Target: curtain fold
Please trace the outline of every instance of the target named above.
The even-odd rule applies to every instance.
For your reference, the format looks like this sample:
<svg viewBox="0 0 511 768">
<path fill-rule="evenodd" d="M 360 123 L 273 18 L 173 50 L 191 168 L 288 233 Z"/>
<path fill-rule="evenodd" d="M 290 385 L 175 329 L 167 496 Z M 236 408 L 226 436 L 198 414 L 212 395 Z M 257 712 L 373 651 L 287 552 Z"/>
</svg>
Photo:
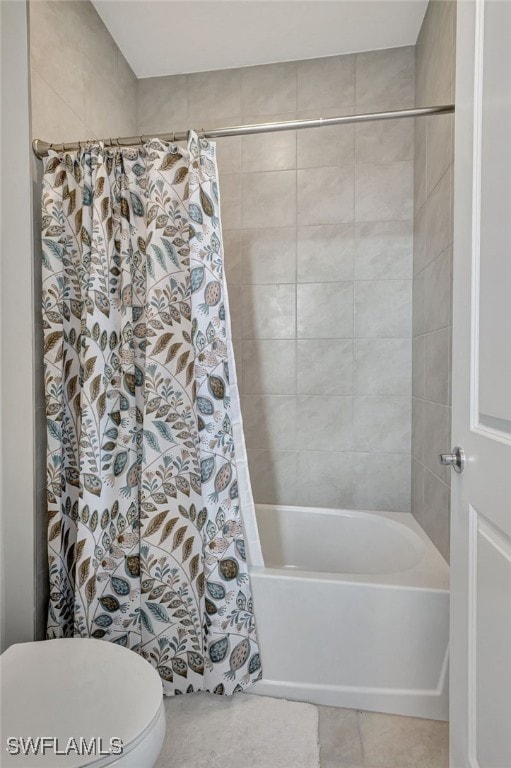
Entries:
<svg viewBox="0 0 511 768">
<path fill-rule="evenodd" d="M 50 600 L 47 637 L 88 636 L 112 641 L 139 652 L 157 668 L 167 694 L 205 690 L 228 694 L 243 689 L 262 675 L 247 564 L 245 531 L 240 509 L 237 458 L 241 459 L 245 516 L 252 551 L 260 558 L 246 465 L 231 347 L 221 232 L 215 146 L 191 133 L 187 149 L 154 139 L 139 149 L 106 148 L 100 143 L 89 144 L 77 153 L 51 153 L 45 162 L 42 198 L 43 306 L 46 408 L 47 412 Z"/>
</svg>

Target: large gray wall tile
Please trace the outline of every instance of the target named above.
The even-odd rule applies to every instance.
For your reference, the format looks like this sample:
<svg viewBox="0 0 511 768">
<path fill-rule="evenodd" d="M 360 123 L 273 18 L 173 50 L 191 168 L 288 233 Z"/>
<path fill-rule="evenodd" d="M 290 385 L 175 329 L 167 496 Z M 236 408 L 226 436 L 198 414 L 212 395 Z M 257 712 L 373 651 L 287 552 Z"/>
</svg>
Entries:
<svg viewBox="0 0 511 768">
<path fill-rule="evenodd" d="M 240 173 L 241 169 L 241 154 L 242 138 L 239 136 L 234 136 L 230 137 L 224 137 L 221 141 L 217 142 L 216 149 L 216 154 L 218 170 L 219 174 L 229 174 Z M 241 118 L 233 120 L 234 123 L 241 123 Z"/>
<path fill-rule="evenodd" d="M 287 62 L 258 66 L 242 68 L 242 105 L 244 118 L 248 115 L 267 115 L 295 111 L 297 105 L 296 62 Z"/>
<path fill-rule="evenodd" d="M 298 452 L 297 475 L 297 490 L 299 494 L 300 503 L 308 506 L 332 508 L 351 508 L 353 503 L 352 482 L 352 455 L 348 453 L 337 453 L 330 451 Z"/>
<path fill-rule="evenodd" d="M 449 440 L 450 432 L 450 408 L 445 406 L 424 401 L 424 464 L 430 471 L 447 484 L 450 484 L 451 468 L 440 465 L 439 458 L 439 453 L 448 453 L 450 449 L 450 444 Z"/>
<path fill-rule="evenodd" d="M 422 463 L 424 462 L 424 439 L 425 417 L 424 400 L 414 397 L 412 400 L 412 456 L 418 461 Z"/>
<path fill-rule="evenodd" d="M 360 164 L 356 166 L 355 189 L 355 221 L 393 221 L 408 220 L 412 217 L 413 205 L 413 162 L 409 162 Z"/>
<path fill-rule="evenodd" d="M 77 51 L 74 39 L 70 37 L 65 13 L 61 19 L 58 18 L 59 11 L 55 4 L 43 1 L 30 3 L 30 27 L 31 37 L 30 44 L 31 66 L 69 106 L 79 119 L 84 119 L 84 95 L 85 87 L 83 73 L 85 60 L 80 46 Z M 106 80 L 115 77 L 116 60 L 115 47 L 111 46 L 110 65 Z M 51 136 L 46 139 L 53 141 Z M 68 136 L 68 141 L 73 139 Z"/>
<path fill-rule="evenodd" d="M 382 280 L 378 281 L 355 281 L 355 338 L 403 338 L 411 335 L 411 280 Z"/>
<path fill-rule="evenodd" d="M 444 329 L 426 334 L 424 338 L 425 342 L 425 354 L 424 358 L 425 372 L 425 399 L 437 403 L 447 405 L 449 402 L 449 378 L 450 358 L 449 354 L 450 328 L 444 328 Z"/>
<path fill-rule="evenodd" d="M 348 395 L 353 393 L 353 341 L 349 340 L 327 339 L 329 340 L 314 339 L 312 340 L 298 340 L 296 348 L 297 360 L 297 393 L 302 394 L 331 395 L 335 394 Z"/>
<path fill-rule="evenodd" d="M 446 485 L 433 474 L 426 469 L 424 471 L 424 508 L 422 525 L 428 535 L 436 545 L 443 557 L 449 562 L 450 537 L 450 488 Z"/>
<path fill-rule="evenodd" d="M 375 163 L 405 161 L 414 161 L 414 119 L 401 119 L 388 121 L 379 121 L 357 124 L 355 129 L 356 157 L 357 163 Z"/>
<path fill-rule="evenodd" d="M 424 333 L 424 315 L 425 309 L 424 304 L 425 278 L 425 274 L 423 270 L 413 281 L 412 298 L 412 307 L 413 311 L 412 324 L 412 331 L 414 336 Z"/>
<path fill-rule="evenodd" d="M 425 204 L 415 213 L 414 224 L 414 236 L 413 251 L 414 275 L 419 275 L 425 267 L 427 263 L 427 236 L 428 232 L 427 221 L 427 205 Z"/>
<path fill-rule="evenodd" d="M 241 85 L 242 77 L 240 69 L 229 69 L 195 73 L 188 75 L 188 112 L 191 125 L 196 129 L 211 127 L 211 120 L 218 121 L 222 119 L 242 114 L 241 97 Z"/>
<path fill-rule="evenodd" d="M 449 170 L 444 173 L 441 179 L 431 193 L 425 205 L 427 234 L 426 235 L 426 263 L 429 263 L 443 252 L 452 242 L 451 204 L 452 182 Z"/>
<path fill-rule="evenodd" d="M 298 102 L 298 109 L 320 109 L 332 107 L 352 106 L 355 102 L 355 56 L 347 55 L 300 61 L 297 66 Z"/>
<path fill-rule="evenodd" d="M 228 295 L 232 338 L 238 340 L 242 338 L 242 310 L 241 287 L 230 285 Z"/>
<path fill-rule="evenodd" d="M 353 253 L 354 249 L 353 224 L 348 224 L 311 226 L 305 227 L 299 226 L 297 232 L 297 282 L 335 282 L 353 280 Z"/>
<path fill-rule="evenodd" d="M 281 450 L 292 450 L 296 448 L 297 442 L 297 429 L 296 398 L 292 396 L 252 395 L 241 395 L 241 406 L 246 435 L 247 448 L 252 449 Z"/>
<path fill-rule="evenodd" d="M 424 121 L 427 131 L 427 171 L 426 175 L 427 181 L 427 194 L 430 194 L 451 164 L 453 159 L 454 151 L 453 145 L 454 137 L 454 115 L 439 115 L 434 117 L 428 118 Z"/>
<path fill-rule="evenodd" d="M 294 225 L 296 221 L 296 171 L 286 171 L 242 174 L 242 228 L 286 227 Z"/>
<path fill-rule="evenodd" d="M 241 235 L 239 230 L 224 230 L 223 234 L 224 266 L 228 285 L 239 285 L 241 281 Z"/>
<path fill-rule="evenodd" d="M 291 451 L 247 450 L 250 475 L 253 494 L 258 503 L 277 504 L 291 504 L 301 502 L 297 493 L 297 452 Z"/>
<path fill-rule="evenodd" d="M 241 294 L 242 310 L 242 335 L 244 339 L 290 339 L 295 338 L 296 330 L 295 320 L 296 312 L 296 287 L 291 284 L 283 284 L 279 285 L 262 285 L 242 286 Z"/>
<path fill-rule="evenodd" d="M 356 339 L 355 344 L 354 367 L 354 393 L 358 395 L 380 395 L 411 396 L 411 341 L 408 337 L 404 339 Z"/>
<path fill-rule="evenodd" d="M 412 349 L 412 382 L 413 396 L 419 398 L 425 399 L 425 336 L 416 336 L 413 338 Z"/>
<path fill-rule="evenodd" d="M 243 372 L 241 388 L 243 393 L 248 394 L 258 393 L 263 394 L 289 394 L 294 392 L 296 388 L 296 345 L 294 340 L 244 340 L 243 345 Z"/>
<path fill-rule="evenodd" d="M 411 221 L 379 221 L 375 222 L 358 223 L 355 226 L 355 280 L 408 279 L 412 277 L 413 248 L 413 234 Z"/>
<path fill-rule="evenodd" d="M 411 430 L 411 399 L 407 397 L 398 398 L 392 397 L 353 397 L 353 446 L 354 450 L 367 453 L 373 452 L 384 453 L 410 453 Z"/>
<path fill-rule="evenodd" d="M 259 229 L 244 230 L 241 234 L 242 253 L 241 268 L 241 278 L 243 283 L 248 284 L 283 283 L 296 283 L 296 230 L 292 228 L 265 228 Z"/>
<path fill-rule="evenodd" d="M 424 328 L 426 332 L 449 326 L 452 322 L 452 248 L 449 248 L 428 265 L 425 271 L 424 306 Z"/>
<path fill-rule="evenodd" d="M 342 166 L 338 167 L 321 167 L 297 171 L 297 215 L 299 223 L 305 225 L 345 223 L 353 221 L 354 199 L 354 172 L 352 166 Z"/>
<path fill-rule="evenodd" d="M 296 169 L 297 136 L 295 131 L 278 132 L 249 135 L 241 137 L 241 152 L 242 172 L 274 171 Z M 247 124 L 261 122 L 269 122 L 284 121 L 294 119 L 295 112 L 265 116 L 250 115 L 244 118 Z"/>
<path fill-rule="evenodd" d="M 340 282 L 338 283 L 306 283 L 297 285 L 297 330 L 298 338 L 351 338 L 353 334 L 353 282 Z"/>
<path fill-rule="evenodd" d="M 424 118 L 417 118 L 415 121 L 415 142 L 414 157 L 414 208 L 416 212 L 421 208 L 425 201 L 427 196 L 427 180 L 426 176 L 427 168 L 427 134 L 426 129 L 427 123 Z"/>
<path fill-rule="evenodd" d="M 305 168 L 323 166 L 340 166 L 353 164 L 355 157 L 355 125 L 338 125 L 336 126 L 324 126 L 320 128 L 302 129 L 297 132 L 297 168 Z M 316 118 L 317 112 L 300 111 L 299 119 Z M 335 111 L 337 116 L 352 110 L 339 109 Z M 323 117 L 327 116 L 322 112 Z"/>
<path fill-rule="evenodd" d="M 343 397 L 308 395 L 300 395 L 296 397 L 297 419 L 296 429 L 298 444 L 310 450 L 324 450 L 327 445 L 330 451 L 349 451 L 352 447 L 352 397 Z"/>
<path fill-rule="evenodd" d="M 399 454 L 355 453 L 353 457 L 354 506 L 358 509 L 401 511 L 406 512 L 410 510 L 410 487 L 411 469 L 409 456 Z"/>
<path fill-rule="evenodd" d="M 397 109 L 414 107 L 415 97 L 415 55 L 413 46 L 394 49 L 364 52 L 356 54 L 356 107 L 370 107 L 372 112 L 381 109 Z"/>
<path fill-rule="evenodd" d="M 414 458 L 412 458 L 411 475 L 411 506 L 414 516 L 421 526 L 423 525 L 424 505 L 424 476 L 426 471 L 423 464 Z"/>
<path fill-rule="evenodd" d="M 151 134 L 161 132 L 183 131 L 189 127 L 188 120 L 188 87 L 186 75 L 177 75 L 173 76 L 149 78 L 138 80 L 138 130 L 144 134 Z"/>
<path fill-rule="evenodd" d="M 85 140 L 91 137 L 92 131 L 83 121 L 39 74 L 36 69 L 32 69 L 31 74 L 32 109 L 32 130 L 34 138 L 44 137 L 48 140 L 52 139 L 57 142 L 69 140 L 69 136 L 81 140 Z"/>
<path fill-rule="evenodd" d="M 219 182 L 222 205 L 221 213 L 222 221 L 222 227 L 226 230 L 239 229 L 241 221 L 242 210 L 241 205 L 241 187 L 239 174 L 227 174 L 219 177 Z"/>
</svg>

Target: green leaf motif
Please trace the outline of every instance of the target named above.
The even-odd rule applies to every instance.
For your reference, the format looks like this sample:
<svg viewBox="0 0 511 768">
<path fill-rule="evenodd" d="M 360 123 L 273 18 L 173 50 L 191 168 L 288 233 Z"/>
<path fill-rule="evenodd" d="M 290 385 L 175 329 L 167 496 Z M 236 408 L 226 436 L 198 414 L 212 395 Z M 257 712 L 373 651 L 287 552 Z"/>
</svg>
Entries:
<svg viewBox="0 0 511 768">
<path fill-rule="evenodd" d="M 129 582 L 125 579 L 118 577 L 113 576 L 111 580 L 113 590 L 114 590 L 117 595 L 125 596 L 130 594 L 130 586 Z"/>
<path fill-rule="evenodd" d="M 189 215 L 192 220 L 199 224 L 203 224 L 203 218 L 201 210 L 196 204 L 191 203 L 189 206 Z"/>
<path fill-rule="evenodd" d="M 178 259 L 174 248 L 171 242 L 167 238 L 162 238 L 162 242 L 167 253 L 167 254 L 176 267 L 180 266 L 179 265 Z"/>
<path fill-rule="evenodd" d="M 106 614 L 100 614 L 94 619 L 94 623 L 101 627 L 107 627 L 111 625 L 113 621 L 111 617 Z"/>
<path fill-rule="evenodd" d="M 48 239 L 42 239 L 43 248 L 43 252 L 45 248 L 51 255 L 52 255 L 61 262 L 64 255 L 64 247 L 52 240 Z"/>
<path fill-rule="evenodd" d="M 211 477 L 213 473 L 215 464 L 213 456 L 203 460 L 202 460 L 200 465 L 201 469 L 201 482 L 206 483 Z"/>
<path fill-rule="evenodd" d="M 154 433 L 149 430 L 143 430 L 144 438 L 149 446 L 155 451 L 160 453 L 161 451 L 158 441 Z"/>
<path fill-rule="evenodd" d="M 147 602 L 146 605 L 147 607 L 156 619 L 162 622 L 169 622 L 170 618 L 167 612 L 163 606 L 157 603 L 153 603 Z"/>
<path fill-rule="evenodd" d="M 197 406 L 200 412 L 205 416 L 214 414 L 214 406 L 212 401 L 208 398 L 201 396 L 197 397 Z"/>
<path fill-rule="evenodd" d="M 151 247 L 152 247 L 155 254 L 158 262 L 162 268 L 163 269 L 165 269 L 166 265 L 165 255 L 160 247 L 152 243 Z"/>
<path fill-rule="evenodd" d="M 154 634 L 154 630 L 150 619 L 144 610 L 141 607 L 140 612 L 140 618 L 142 623 L 144 627 L 150 634 Z"/>
<path fill-rule="evenodd" d="M 47 427 L 49 432 L 56 440 L 61 441 L 62 436 L 60 424 L 52 420 L 47 419 Z"/>
<path fill-rule="evenodd" d="M 139 196 L 133 192 L 130 192 L 130 196 L 132 208 L 135 214 L 140 217 L 144 215 L 144 207 L 141 200 Z"/>
<path fill-rule="evenodd" d="M 92 190 L 89 185 L 85 184 L 84 183 L 83 190 L 83 204 L 87 206 L 91 206 L 93 199 L 93 195 Z"/>
<path fill-rule="evenodd" d="M 166 440 L 170 442 L 175 442 L 172 433 L 170 426 L 165 422 L 157 420 L 153 422 L 156 428 L 162 437 Z"/>
</svg>

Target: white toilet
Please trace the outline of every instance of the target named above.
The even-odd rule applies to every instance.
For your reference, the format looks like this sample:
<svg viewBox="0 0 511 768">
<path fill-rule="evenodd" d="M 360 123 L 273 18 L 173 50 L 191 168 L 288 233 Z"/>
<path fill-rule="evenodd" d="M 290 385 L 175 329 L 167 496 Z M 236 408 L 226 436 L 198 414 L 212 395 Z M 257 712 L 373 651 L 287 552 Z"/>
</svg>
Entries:
<svg viewBox="0 0 511 768">
<path fill-rule="evenodd" d="M 162 686 L 158 674 L 148 662 L 135 653 L 115 644 L 93 639 L 59 639 L 46 641 L 14 644 L 0 658 L 2 722 L 1 768 L 28 768 L 42 766 L 76 768 L 153 768 L 161 749 L 165 733 L 165 721 Z M 38 749 L 26 748 L 29 737 L 46 737 L 44 755 L 41 741 Z"/>
</svg>

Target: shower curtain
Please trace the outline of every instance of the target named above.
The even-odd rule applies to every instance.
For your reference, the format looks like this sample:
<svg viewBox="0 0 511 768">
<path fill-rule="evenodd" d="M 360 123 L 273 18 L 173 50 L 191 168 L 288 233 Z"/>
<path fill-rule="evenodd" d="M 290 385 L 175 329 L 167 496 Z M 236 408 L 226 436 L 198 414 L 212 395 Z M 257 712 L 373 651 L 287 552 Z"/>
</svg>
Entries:
<svg viewBox="0 0 511 768">
<path fill-rule="evenodd" d="M 47 413 L 50 598 L 47 637 L 92 637 L 111 641 L 141 653 L 159 671 L 166 694 L 207 690 L 220 694 L 237 692 L 261 677 L 261 667 L 247 567 L 245 527 L 254 539 L 251 497 L 241 520 L 237 459 L 246 457 L 240 422 L 232 406 L 239 401 L 234 374 L 221 235 L 215 145 L 190 134 L 187 149 L 155 139 L 140 148 L 106 148 L 101 142 L 88 144 L 77 153 L 51 153 L 45 162 L 42 198 L 43 308 L 46 409 Z"/>
</svg>

